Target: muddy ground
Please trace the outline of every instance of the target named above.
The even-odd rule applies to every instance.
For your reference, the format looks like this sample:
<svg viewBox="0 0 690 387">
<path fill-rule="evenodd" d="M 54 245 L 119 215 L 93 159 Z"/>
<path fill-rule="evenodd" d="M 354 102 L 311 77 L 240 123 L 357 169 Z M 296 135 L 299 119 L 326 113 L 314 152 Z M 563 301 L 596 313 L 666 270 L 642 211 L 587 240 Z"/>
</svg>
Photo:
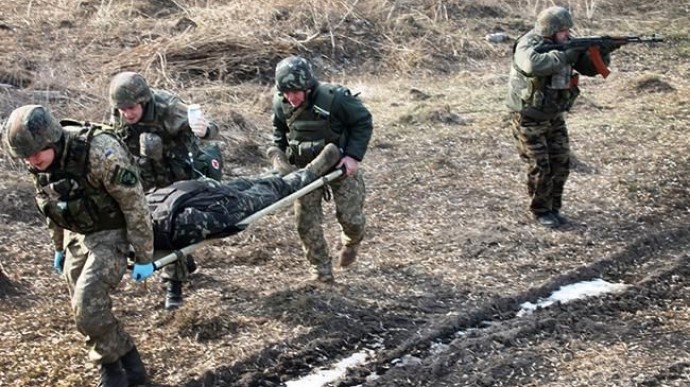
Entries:
<svg viewBox="0 0 690 387">
<path fill-rule="evenodd" d="M 377 3 L 331 4 L 336 33 L 347 25 L 351 40 L 379 30 L 377 15 L 399 20 L 391 41 L 423 37 L 409 50 L 430 50 L 420 43 L 451 44 L 433 33 L 452 26 L 466 41 L 467 55 L 448 53 L 443 62 L 420 58 L 408 69 L 399 60 L 355 56 L 363 48 L 342 43 L 331 57 L 322 55 L 329 40 L 275 45 L 275 52 L 292 51 L 313 55 L 324 78 L 348 84 L 374 113 L 376 128 L 363 166 L 367 187 L 367 236 L 355 266 L 337 270 L 335 286 L 315 286 L 307 281 L 307 270 L 289 209 L 264 217 L 240 234 L 213 243 L 196 254 L 200 269 L 185 288 L 186 304 L 173 314 L 163 310 L 163 288 L 156 278 L 138 285 L 126 277 L 114 298 L 115 310 L 138 345 L 155 386 L 279 386 L 358 352 L 369 351 L 369 359 L 329 386 L 690 386 L 690 198 L 689 193 L 690 59 L 686 3 L 671 1 L 652 9 L 648 2 L 601 1 L 583 33 L 601 34 L 617 19 L 614 33 L 663 33 L 668 42 L 654 47 L 628 45 L 613 54 L 612 75 L 583 80 L 583 94 L 569 118 L 574 167 L 566 188 L 564 213 L 571 222 L 555 231 L 535 225 L 528 213 L 524 169 L 514 149 L 504 105 L 510 42 L 495 45 L 482 40 L 492 27 L 516 36 L 533 20 L 524 6 L 490 0 L 429 6 L 430 2 Z M 214 20 L 209 9 L 192 1 L 127 3 L 111 9 L 89 1 L 32 2 L 32 8 L 3 1 L 4 69 L 0 98 L 3 118 L 15 107 L 26 103 L 46 103 L 59 114 L 97 121 L 106 115 L 105 88 L 117 55 L 182 44 L 179 32 L 108 36 L 126 29 L 124 21 L 154 29 L 179 25 L 184 15 L 201 27 Z M 97 370 L 86 362 L 83 338 L 73 329 L 66 286 L 52 268 L 52 247 L 33 205 L 31 183 L 22 165 L 4 155 L 0 160 L 0 262 L 8 278 L 0 278 L 0 386 L 96 386 Z M 224 77 L 213 71 L 184 73 L 184 58 L 197 69 L 208 63 L 185 55 L 166 67 L 131 55 L 131 63 L 162 87 L 173 87 L 187 98 L 202 102 L 223 127 L 226 178 L 262 173 L 269 165 L 262 155 L 269 142 L 270 71 L 277 58 L 258 49 L 252 63 L 262 71 L 243 68 Z M 547 297 L 563 285 L 597 278 L 629 285 L 625 292 L 550 306 L 527 316 L 517 316 L 521 303 Z M 275 18 L 305 18 L 310 10 L 275 0 Z M 326 231 L 334 255 L 339 246 L 333 207 L 328 202 Z M 99 73 L 69 54 L 69 48 L 108 69 Z M 75 22 L 87 17 L 107 31 L 100 35 Z M 218 12 L 237 12 L 229 2 L 218 2 Z M 373 37 L 369 51 L 388 56 Z M 585 20 L 585 2 L 572 2 Z M 103 12 L 120 20 L 107 25 Z M 37 45 L 51 40 L 60 46 Z"/>
</svg>

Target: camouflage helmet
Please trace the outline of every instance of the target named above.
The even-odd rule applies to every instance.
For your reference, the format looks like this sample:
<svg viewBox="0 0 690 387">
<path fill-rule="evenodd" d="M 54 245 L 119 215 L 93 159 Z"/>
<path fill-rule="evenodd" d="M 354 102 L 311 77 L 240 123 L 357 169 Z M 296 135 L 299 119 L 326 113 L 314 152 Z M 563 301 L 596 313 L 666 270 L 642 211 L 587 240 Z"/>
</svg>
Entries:
<svg viewBox="0 0 690 387">
<path fill-rule="evenodd" d="M 280 61 L 276 66 L 275 75 L 276 88 L 282 92 L 290 90 L 308 90 L 314 87 L 317 81 L 314 75 L 311 64 L 305 58 L 298 56 L 290 56 Z"/>
<path fill-rule="evenodd" d="M 13 157 L 22 158 L 26 158 L 56 143 L 62 138 L 64 131 L 58 120 L 52 114 L 48 109 L 40 105 L 25 105 L 14 110 L 10 115 L 5 125 L 3 132 L 3 140 L 7 149 Z"/>
<path fill-rule="evenodd" d="M 566 8 L 558 6 L 552 6 L 541 11 L 537 17 L 537 20 L 535 26 L 535 30 L 540 36 L 549 37 L 557 33 L 557 32 L 571 29 L 574 25 L 571 13 Z"/>
<path fill-rule="evenodd" d="M 109 92 L 110 103 L 113 108 L 123 108 L 135 105 L 141 103 L 148 103 L 152 98 L 152 91 L 143 76 L 138 73 L 129 71 L 117 74 L 110 83 Z"/>
</svg>

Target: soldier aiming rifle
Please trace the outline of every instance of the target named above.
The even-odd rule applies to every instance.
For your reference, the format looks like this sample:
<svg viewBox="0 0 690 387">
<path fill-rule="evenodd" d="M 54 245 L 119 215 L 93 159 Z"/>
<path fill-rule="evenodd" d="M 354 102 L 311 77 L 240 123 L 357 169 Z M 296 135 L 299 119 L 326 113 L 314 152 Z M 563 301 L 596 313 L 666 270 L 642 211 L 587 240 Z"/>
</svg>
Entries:
<svg viewBox="0 0 690 387">
<path fill-rule="evenodd" d="M 663 38 L 654 34 L 650 36 L 637 36 L 633 35 L 621 36 L 591 36 L 570 38 L 567 42 L 561 44 L 545 43 L 535 48 L 535 52 L 540 53 L 546 53 L 553 50 L 564 51 L 571 49 L 586 49 L 589 55 L 590 60 L 599 74 L 606 78 L 610 73 L 602 57 L 602 51 L 609 53 L 629 43 L 646 43 L 651 44 L 665 41 Z"/>
</svg>

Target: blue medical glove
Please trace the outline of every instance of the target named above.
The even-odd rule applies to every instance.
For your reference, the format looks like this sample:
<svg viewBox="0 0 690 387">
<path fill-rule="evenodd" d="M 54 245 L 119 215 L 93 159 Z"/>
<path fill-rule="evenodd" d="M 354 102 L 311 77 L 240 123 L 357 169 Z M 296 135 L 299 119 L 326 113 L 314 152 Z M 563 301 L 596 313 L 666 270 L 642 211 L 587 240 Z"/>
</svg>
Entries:
<svg viewBox="0 0 690 387">
<path fill-rule="evenodd" d="M 63 272 L 65 255 L 64 251 L 55 251 L 54 256 L 53 266 L 55 270 L 56 270 L 58 274 L 62 274 Z"/>
<path fill-rule="evenodd" d="M 132 274 L 132 278 L 137 282 L 144 280 L 151 276 L 155 270 L 155 266 L 153 262 L 143 264 L 135 263 L 133 267 Z"/>
</svg>

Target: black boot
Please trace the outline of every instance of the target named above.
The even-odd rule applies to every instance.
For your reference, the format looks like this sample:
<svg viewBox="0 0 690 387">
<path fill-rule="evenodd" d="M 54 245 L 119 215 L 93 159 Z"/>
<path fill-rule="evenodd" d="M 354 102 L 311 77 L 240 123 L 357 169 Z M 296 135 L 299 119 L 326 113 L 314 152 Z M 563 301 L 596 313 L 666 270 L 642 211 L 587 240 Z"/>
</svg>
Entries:
<svg viewBox="0 0 690 387">
<path fill-rule="evenodd" d="M 189 275 L 190 274 L 194 273 L 197 269 L 197 265 L 193 256 L 189 255 L 186 258 L 186 264 L 188 271 Z"/>
<path fill-rule="evenodd" d="M 568 223 L 568 219 L 566 217 L 562 216 L 558 210 L 554 210 L 553 212 L 552 210 L 552 215 L 557 219 L 560 225 L 564 225 Z"/>
<path fill-rule="evenodd" d="M 550 228 L 557 228 L 560 224 L 558 219 L 550 212 L 544 212 L 546 213 L 541 213 L 535 214 L 535 218 L 538 224 L 545 227 Z"/>
<path fill-rule="evenodd" d="M 178 308 L 182 305 L 183 301 L 182 290 L 182 282 L 180 281 L 171 280 L 167 282 L 166 287 L 167 288 L 165 302 L 165 310 L 173 310 Z"/>
<path fill-rule="evenodd" d="M 135 346 L 120 359 L 128 380 L 130 386 L 134 386 L 147 383 L 147 375 L 146 370 L 136 346 Z"/>
<path fill-rule="evenodd" d="M 128 387 L 129 383 L 128 382 L 127 377 L 120 361 L 118 361 L 111 363 L 104 364 L 106 363 L 101 364 L 100 369 L 100 382 L 98 387 Z"/>
</svg>

